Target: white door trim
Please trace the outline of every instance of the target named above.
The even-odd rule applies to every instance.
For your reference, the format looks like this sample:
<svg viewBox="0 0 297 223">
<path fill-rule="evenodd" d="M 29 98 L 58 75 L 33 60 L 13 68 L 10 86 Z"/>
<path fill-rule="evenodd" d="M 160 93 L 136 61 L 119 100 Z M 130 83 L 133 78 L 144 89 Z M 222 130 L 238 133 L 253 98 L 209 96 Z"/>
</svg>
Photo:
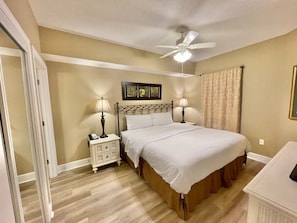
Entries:
<svg viewBox="0 0 297 223">
<path fill-rule="evenodd" d="M 44 61 L 40 55 L 34 47 L 32 47 L 34 67 L 35 67 L 35 76 L 39 83 L 39 90 L 36 91 L 40 93 L 40 104 L 41 102 L 43 120 L 45 123 L 44 128 L 46 145 L 47 157 L 49 161 L 48 167 L 49 169 L 49 173 L 50 179 L 58 175 L 58 169 L 56 149 L 54 131 L 52 115 L 52 111 L 50 98 L 47 67 Z"/>
</svg>

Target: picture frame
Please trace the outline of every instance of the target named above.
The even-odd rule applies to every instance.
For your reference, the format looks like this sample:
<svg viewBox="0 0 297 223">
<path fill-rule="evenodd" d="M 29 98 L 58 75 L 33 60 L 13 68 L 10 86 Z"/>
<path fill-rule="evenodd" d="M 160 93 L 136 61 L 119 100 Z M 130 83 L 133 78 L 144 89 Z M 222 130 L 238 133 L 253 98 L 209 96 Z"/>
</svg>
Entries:
<svg viewBox="0 0 297 223">
<path fill-rule="evenodd" d="M 149 99 L 150 95 L 150 86 L 149 86 L 145 84 L 139 84 L 138 87 L 139 98 Z"/>
<path fill-rule="evenodd" d="M 130 82 L 122 82 L 122 96 L 123 100 L 161 100 L 162 92 L 162 85 L 160 84 L 140 83 Z"/>
<path fill-rule="evenodd" d="M 128 82 L 125 86 L 125 93 L 124 91 L 125 98 L 130 99 L 137 99 L 138 90 L 137 89 L 137 85 L 132 83 L 128 84 Z"/>
<path fill-rule="evenodd" d="M 293 67 L 292 81 L 291 88 L 290 106 L 289 113 L 289 119 L 296 120 L 297 120 L 297 84 L 296 80 L 297 72 L 297 65 L 296 65 L 294 66 Z"/>
<path fill-rule="evenodd" d="M 153 98 L 161 98 L 161 86 L 157 86 L 153 85 L 151 86 L 150 87 L 150 97 Z"/>
</svg>

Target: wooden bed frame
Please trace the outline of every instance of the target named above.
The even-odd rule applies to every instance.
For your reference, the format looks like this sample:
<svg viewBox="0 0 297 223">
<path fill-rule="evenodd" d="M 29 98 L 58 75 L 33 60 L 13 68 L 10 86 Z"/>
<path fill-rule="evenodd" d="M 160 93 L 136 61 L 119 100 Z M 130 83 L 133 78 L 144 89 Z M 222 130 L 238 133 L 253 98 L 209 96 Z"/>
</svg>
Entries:
<svg viewBox="0 0 297 223">
<path fill-rule="evenodd" d="M 179 217 L 187 221 L 190 217 L 190 212 L 194 211 L 196 205 L 204 199 L 208 197 L 210 193 L 216 193 L 222 186 L 229 187 L 232 185 L 232 180 L 235 180 L 241 170 L 244 163 L 246 163 L 246 154 L 237 158 L 222 168 L 212 173 L 204 179 L 194 184 L 188 194 L 184 194 L 178 193 L 170 187 L 170 185 L 161 178 L 145 160 L 141 158 L 139 163 L 139 167 L 135 169 L 133 163 L 124 151 L 124 144 L 121 143 L 121 155 L 123 160 L 126 160 L 129 165 L 140 175 L 145 179 L 152 189 L 158 193 L 165 201 L 170 209 L 174 209 Z M 173 100 L 171 103 L 161 104 L 128 105 L 120 106 L 118 102 L 116 105 L 117 123 L 117 132 L 120 137 L 120 131 L 125 129 L 125 127 L 121 128 L 121 126 L 125 126 L 124 115 L 127 114 L 145 114 L 157 112 L 172 112 L 173 116 Z"/>
</svg>

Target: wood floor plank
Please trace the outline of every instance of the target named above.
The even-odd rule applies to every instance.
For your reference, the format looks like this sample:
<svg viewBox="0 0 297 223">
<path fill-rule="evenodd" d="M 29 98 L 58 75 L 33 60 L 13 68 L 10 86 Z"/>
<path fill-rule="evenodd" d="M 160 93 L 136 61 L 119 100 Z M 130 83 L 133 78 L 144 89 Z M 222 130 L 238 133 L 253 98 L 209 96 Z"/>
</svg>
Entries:
<svg viewBox="0 0 297 223">
<path fill-rule="evenodd" d="M 152 191 L 143 179 L 139 176 L 123 161 L 122 166 L 110 165 L 106 167 L 101 167 L 95 175 L 90 167 L 84 167 L 62 173 L 57 177 L 51 180 L 51 190 L 55 215 L 52 221 L 54 223 L 133 223 L 143 222 L 160 223 L 182 223 L 186 221 L 181 220 L 173 210 L 169 209 L 167 205 L 156 192 Z M 197 223 L 201 222 L 206 223 L 246 223 L 248 196 L 242 190 L 247 183 L 263 168 L 264 164 L 249 159 L 247 165 L 243 167 L 243 170 L 230 188 L 222 188 L 216 193 L 212 194 L 206 199 L 196 206 L 195 211 L 191 213 L 191 218 L 186 222 L 193 223 Z M 36 215 L 37 210 L 36 195 L 34 199 L 34 187 L 25 184 L 21 190 L 26 222 L 34 223 L 40 221 L 40 216 Z"/>
</svg>

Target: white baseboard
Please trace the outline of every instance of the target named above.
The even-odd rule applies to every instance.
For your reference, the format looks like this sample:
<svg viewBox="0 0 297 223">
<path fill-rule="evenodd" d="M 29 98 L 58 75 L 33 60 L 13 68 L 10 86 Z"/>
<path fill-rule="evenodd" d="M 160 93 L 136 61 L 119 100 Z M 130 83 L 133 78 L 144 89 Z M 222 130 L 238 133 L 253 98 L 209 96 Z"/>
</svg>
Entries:
<svg viewBox="0 0 297 223">
<path fill-rule="evenodd" d="M 19 184 L 30 182 L 30 181 L 34 181 L 36 179 L 35 176 L 35 172 L 29 172 L 31 173 L 21 174 L 23 175 L 18 175 L 18 180 Z"/>
<path fill-rule="evenodd" d="M 247 158 L 260 162 L 267 164 L 271 159 L 270 157 L 264 156 L 256 153 L 250 152 L 247 153 Z"/>
<path fill-rule="evenodd" d="M 83 159 L 67 163 L 66 164 L 58 165 L 58 173 L 59 173 L 70 170 L 81 167 L 86 166 L 91 164 L 89 158 L 85 158 L 87 159 Z M 35 179 L 35 173 L 33 172 L 29 172 L 31 173 L 21 174 L 23 175 L 18 175 L 18 180 L 19 184 L 25 183 L 27 182 L 34 181 Z"/>
<path fill-rule="evenodd" d="M 75 161 L 60 165 L 58 165 L 58 173 L 59 173 L 70 170 L 81 167 L 86 166 L 91 164 L 90 162 L 90 158 L 85 158 L 87 159 L 83 159 Z"/>
</svg>

